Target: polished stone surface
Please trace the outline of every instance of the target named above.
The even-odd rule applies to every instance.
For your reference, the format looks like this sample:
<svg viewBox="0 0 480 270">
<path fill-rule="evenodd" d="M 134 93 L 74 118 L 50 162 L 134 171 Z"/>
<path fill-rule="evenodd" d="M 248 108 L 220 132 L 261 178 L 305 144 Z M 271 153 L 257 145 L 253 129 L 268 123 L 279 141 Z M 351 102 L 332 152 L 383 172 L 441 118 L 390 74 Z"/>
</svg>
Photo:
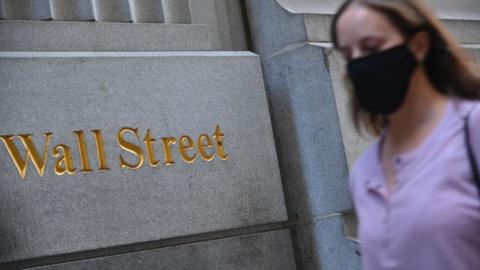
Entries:
<svg viewBox="0 0 480 270">
<path fill-rule="evenodd" d="M 132 22 L 128 0 L 119 0 L 111 1 L 113 0 L 108 1 L 102 0 L 92 0 L 93 9 L 96 21 L 107 22 Z"/>
<path fill-rule="evenodd" d="M 246 5 L 249 16 L 250 30 L 255 52 L 259 54 L 262 58 L 266 58 L 299 43 L 304 43 L 307 39 L 307 34 L 302 16 L 291 14 L 278 5 L 275 0 L 265 0 L 261 1 L 251 0 L 247 0 Z"/>
<path fill-rule="evenodd" d="M 133 23 L 160 23 L 164 22 L 164 17 L 162 5 L 162 0 L 129 0 L 130 13 L 132 17 Z"/>
<path fill-rule="evenodd" d="M 207 27 L 202 25 L 151 24 L 147 23 L 143 24 L 100 22 L 72 22 L 50 21 L 46 22 L 40 21 L 0 21 L 0 51 L 159 51 L 210 50 L 211 47 Z"/>
<path fill-rule="evenodd" d="M 357 241 L 353 241 L 345 237 L 344 220 L 341 214 L 334 214 L 324 217 L 314 217 L 309 223 L 300 223 L 294 227 L 299 236 L 298 241 L 305 247 L 309 256 L 302 256 L 302 266 L 306 269 L 320 269 L 335 270 L 339 269 L 346 270 L 360 270 L 361 266 L 359 253 L 360 247 Z M 316 233 L 311 237 L 307 236 L 312 232 Z"/>
<path fill-rule="evenodd" d="M 263 79 L 258 56 L 247 52 L 109 52 L 0 52 L 0 101 L 0 135 L 31 133 L 38 149 L 43 149 L 43 132 L 53 132 L 44 177 L 39 177 L 30 161 L 25 180 L 21 179 L 2 143 L 0 150 L 0 262 L 4 262 L 115 246 L 285 221 L 286 213 Z M 195 138 L 202 133 L 212 135 L 218 124 L 225 135 L 224 148 L 230 159 L 221 161 L 218 157 L 210 162 L 198 159 L 191 164 L 181 161 L 177 148 L 172 148 L 175 165 L 151 167 L 146 164 L 138 170 L 120 169 L 119 154 L 130 163 L 136 163 L 135 155 L 119 149 L 116 138 L 118 130 L 123 127 L 139 128 L 139 136 L 142 140 L 148 128 L 157 141 L 166 136 L 178 137 L 185 134 Z M 80 170 L 79 155 L 74 134 L 74 130 L 84 130 L 91 167 L 95 172 L 58 176 L 53 171 L 55 158 L 50 154 L 54 145 L 62 143 L 71 147 L 75 167 Z M 111 171 L 97 171 L 97 158 L 93 136 L 89 131 L 94 129 L 102 130 L 107 163 Z M 165 157 L 160 146 L 155 144 L 156 157 L 163 161 Z M 127 134 L 126 139 L 145 148 L 132 134 Z"/>
<path fill-rule="evenodd" d="M 247 39 L 244 27 L 244 18 L 242 18 L 242 13 L 241 0 L 189 0 L 189 4 L 191 12 L 192 23 L 197 24 L 205 24 L 208 28 L 213 50 L 225 50 L 229 51 L 233 50 L 238 51 L 243 50 L 247 50 Z"/>
<path fill-rule="evenodd" d="M 119 270 L 123 269 L 128 270 L 134 269 L 139 270 L 163 269 L 174 270 L 189 270 L 193 269 L 204 270 L 248 270 L 252 269 L 265 270 L 295 270 L 295 266 L 289 231 L 285 230 L 246 235 L 235 237 L 170 247 L 92 259 L 42 267 L 31 268 L 37 270 L 73 270 L 88 269 Z"/>
<path fill-rule="evenodd" d="M 347 184 L 348 173 L 335 99 L 326 60 L 322 49 L 308 44 L 264 60 L 264 66 L 267 71 L 266 80 L 272 105 L 273 122 L 275 127 L 275 134 L 280 142 L 278 148 L 280 162 L 287 190 L 287 203 L 289 208 L 300 220 L 307 219 L 313 216 L 321 216 L 348 210 L 353 208 Z"/>
<path fill-rule="evenodd" d="M 44 20 L 51 19 L 50 4 L 49 0 L 1 0 L 4 13 L 4 17 L 7 19 L 16 20 Z"/>
<path fill-rule="evenodd" d="M 189 0 L 162 0 L 163 9 L 165 21 L 167 23 L 189 24 L 192 23 L 191 11 L 189 4 Z"/>
<path fill-rule="evenodd" d="M 93 12 L 92 1 L 90 0 L 50 0 L 51 9 L 52 15 L 52 20 L 71 21 L 89 21 L 94 20 L 94 16 Z"/>
</svg>

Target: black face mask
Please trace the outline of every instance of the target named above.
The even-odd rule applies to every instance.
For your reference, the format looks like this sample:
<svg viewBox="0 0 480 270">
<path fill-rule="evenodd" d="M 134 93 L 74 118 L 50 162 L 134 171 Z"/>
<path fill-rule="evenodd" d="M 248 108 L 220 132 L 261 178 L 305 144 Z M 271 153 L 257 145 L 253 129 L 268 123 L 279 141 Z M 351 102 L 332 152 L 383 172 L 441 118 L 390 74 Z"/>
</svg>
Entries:
<svg viewBox="0 0 480 270">
<path fill-rule="evenodd" d="M 370 55 L 352 60 L 347 65 L 348 74 L 353 85 L 356 96 L 359 101 L 361 108 L 371 113 L 387 115 L 396 112 L 402 105 L 406 97 L 411 77 L 417 65 L 417 61 L 407 44 L 404 44 Z"/>
</svg>

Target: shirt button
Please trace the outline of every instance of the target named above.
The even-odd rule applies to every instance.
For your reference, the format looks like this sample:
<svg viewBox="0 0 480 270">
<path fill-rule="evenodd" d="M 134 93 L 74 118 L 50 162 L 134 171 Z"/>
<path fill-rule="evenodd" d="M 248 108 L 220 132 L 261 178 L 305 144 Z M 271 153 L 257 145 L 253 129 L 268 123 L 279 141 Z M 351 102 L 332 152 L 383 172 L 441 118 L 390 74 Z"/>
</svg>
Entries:
<svg viewBox="0 0 480 270">
<path fill-rule="evenodd" d="M 400 164 L 402 161 L 402 159 L 400 158 L 395 158 L 395 162 L 396 164 Z"/>
</svg>

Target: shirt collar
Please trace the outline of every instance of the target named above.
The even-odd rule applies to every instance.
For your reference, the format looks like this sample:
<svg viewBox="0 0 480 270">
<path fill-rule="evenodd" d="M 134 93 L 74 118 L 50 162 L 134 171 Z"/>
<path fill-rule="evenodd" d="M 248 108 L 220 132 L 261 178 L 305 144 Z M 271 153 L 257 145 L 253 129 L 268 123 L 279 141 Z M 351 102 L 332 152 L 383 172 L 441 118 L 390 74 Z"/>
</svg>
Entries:
<svg viewBox="0 0 480 270">
<path fill-rule="evenodd" d="M 385 186 L 385 178 L 382 165 L 381 154 L 382 147 L 387 133 L 389 128 L 388 129 L 388 125 L 381 133 L 379 137 L 373 145 L 372 149 L 369 153 L 369 160 L 373 161 L 371 166 L 367 172 L 365 172 L 365 185 L 368 190 L 374 189 L 376 190 L 380 189 Z M 452 110 L 454 106 L 454 100 L 449 100 L 442 119 L 432 133 L 426 138 L 424 142 L 415 149 L 407 153 L 397 155 L 395 159 L 399 158 L 403 162 L 408 162 L 414 160 L 417 155 L 418 157 L 422 149 L 427 148 L 430 144 L 434 142 L 438 134 L 442 127 L 448 123 Z"/>
<path fill-rule="evenodd" d="M 365 174 L 365 186 L 368 190 L 375 189 L 379 189 L 384 186 L 383 173 L 382 163 L 380 158 L 381 154 L 381 146 L 383 143 L 386 133 L 387 129 L 384 129 L 380 136 L 374 144 L 369 154 L 372 161 L 372 165 Z"/>
</svg>

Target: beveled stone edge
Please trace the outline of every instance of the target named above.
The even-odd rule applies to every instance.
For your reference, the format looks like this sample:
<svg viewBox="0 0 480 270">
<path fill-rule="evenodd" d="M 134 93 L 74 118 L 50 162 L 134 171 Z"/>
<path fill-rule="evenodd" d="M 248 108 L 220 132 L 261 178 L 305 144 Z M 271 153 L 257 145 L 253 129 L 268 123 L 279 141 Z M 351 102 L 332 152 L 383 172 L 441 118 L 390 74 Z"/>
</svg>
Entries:
<svg viewBox="0 0 480 270">
<path fill-rule="evenodd" d="M 32 268 L 50 265 L 66 263 L 76 261 L 92 259 L 125 254 L 150 250 L 177 246 L 194 244 L 204 242 L 231 238 L 288 229 L 287 221 L 280 221 L 282 222 L 271 223 L 231 229 L 203 233 L 151 241 L 138 243 L 134 243 L 123 245 L 90 250 L 39 257 L 6 262 L 0 264 L 0 269 L 6 270 L 13 269 L 17 269 Z"/>
<path fill-rule="evenodd" d="M 121 57 L 125 58 L 138 57 L 258 57 L 258 55 L 249 51 L 0 51 L 0 58 L 96 58 Z"/>
<path fill-rule="evenodd" d="M 56 31 L 49 34 L 35 37 L 29 36 L 29 33 L 19 33 L 15 40 L 11 40 L 5 44 L 0 44 L 0 51 L 143 51 L 208 51 L 212 48 L 207 26 L 202 24 L 181 24 L 157 23 L 102 22 L 92 21 L 41 21 L 19 20 L 0 20 L 0 29 L 3 28 L 1 32 L 8 31 L 7 26 L 13 30 L 17 27 L 19 31 L 33 27 L 43 29 L 42 34 L 51 28 Z M 80 30 L 89 32 L 89 39 L 99 39 L 100 44 L 80 44 L 80 42 L 70 41 L 72 34 L 71 32 L 76 30 Z M 60 43 L 68 43 L 75 44 L 66 48 L 62 47 L 54 46 L 53 41 L 57 40 L 60 36 Z M 168 41 L 155 39 L 158 34 L 162 34 L 162 31 L 165 31 L 163 38 L 168 37 Z M 130 34 L 129 39 L 122 42 L 114 42 L 125 38 L 125 31 Z M 22 48 L 13 47 L 13 45 L 23 43 Z M 28 44 L 31 39 L 37 42 L 33 44 Z M 127 49 L 119 47 L 125 47 L 127 43 L 131 47 Z M 111 36 L 105 37 L 104 33 L 110 33 Z M 52 38 L 47 43 L 48 35 Z M 39 39 L 41 46 L 37 45 Z M 80 31 L 75 34 L 82 34 Z"/>
</svg>

